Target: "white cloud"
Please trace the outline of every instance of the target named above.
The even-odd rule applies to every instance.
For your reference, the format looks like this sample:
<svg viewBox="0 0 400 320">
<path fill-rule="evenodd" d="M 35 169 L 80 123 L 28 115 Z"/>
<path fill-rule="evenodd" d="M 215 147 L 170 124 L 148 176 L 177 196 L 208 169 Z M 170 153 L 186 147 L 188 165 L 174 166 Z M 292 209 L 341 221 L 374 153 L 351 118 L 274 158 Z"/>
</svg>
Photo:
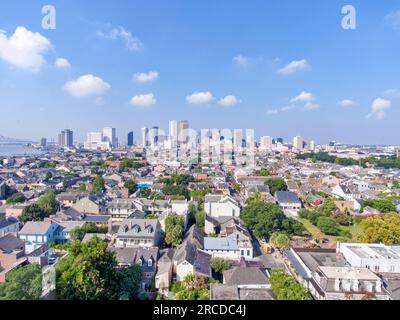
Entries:
<svg viewBox="0 0 400 320">
<path fill-rule="evenodd" d="M 377 120 L 383 120 L 385 116 L 385 111 L 391 107 L 391 101 L 382 98 L 378 98 L 374 100 L 371 107 L 371 113 L 366 116 L 368 118 L 370 118 L 374 116 Z"/>
<path fill-rule="evenodd" d="M 132 35 L 132 33 L 128 31 L 124 28 L 120 26 L 121 27 L 115 28 L 114 28 L 110 31 L 106 33 L 102 32 L 101 31 L 97 32 L 97 35 L 105 39 L 112 40 L 118 40 L 120 39 L 124 41 L 127 48 L 132 51 L 139 51 L 143 49 L 143 45 L 139 38 L 136 37 Z"/>
<path fill-rule="evenodd" d="M 320 105 L 312 102 L 307 102 L 302 109 L 302 111 L 309 111 L 316 110 L 320 108 Z"/>
<path fill-rule="evenodd" d="M 136 81 L 141 83 L 145 83 L 153 81 L 157 79 L 159 75 L 159 73 L 154 71 L 150 71 L 152 72 L 144 73 L 137 73 L 133 76 L 135 80 Z"/>
<path fill-rule="evenodd" d="M 310 102 L 315 100 L 315 98 L 312 93 L 306 92 L 307 91 L 302 91 L 299 95 L 295 97 L 290 100 L 291 103 L 302 102 Z"/>
<path fill-rule="evenodd" d="M 221 99 L 220 99 L 218 103 L 222 106 L 227 106 L 225 107 L 233 106 L 242 102 L 234 96 L 232 95 L 228 95 Z"/>
<path fill-rule="evenodd" d="M 242 55 L 238 55 L 233 58 L 233 61 L 237 64 L 242 66 L 246 66 L 248 64 L 249 60 L 250 59 Z"/>
<path fill-rule="evenodd" d="M 338 105 L 342 107 L 348 107 L 355 106 L 356 104 L 356 102 L 352 100 L 348 99 L 345 99 L 338 101 Z"/>
<path fill-rule="evenodd" d="M 60 58 L 56 59 L 56 60 L 54 64 L 57 68 L 66 69 L 70 68 L 71 66 L 70 62 L 67 59 L 63 58 Z"/>
<path fill-rule="evenodd" d="M 277 72 L 282 75 L 290 75 L 296 72 L 304 70 L 308 68 L 309 66 L 309 65 L 305 59 L 301 60 L 296 60 L 291 62 L 284 67 L 278 70 Z"/>
<path fill-rule="evenodd" d="M 390 90 L 386 90 L 384 93 L 385 96 L 393 98 L 399 98 L 400 96 L 400 89 L 388 89 Z"/>
<path fill-rule="evenodd" d="M 63 89 L 71 95 L 73 96 L 80 97 L 86 96 L 95 95 L 99 96 L 107 92 L 111 87 L 109 84 L 102 79 L 98 77 L 97 77 L 90 74 L 79 77 L 78 79 L 67 82 L 64 86 Z"/>
<path fill-rule="evenodd" d="M 282 112 L 287 112 L 295 108 L 295 106 L 291 105 L 284 107 L 279 110 Z"/>
<path fill-rule="evenodd" d="M 275 115 L 279 113 L 279 110 L 277 109 L 270 109 L 266 111 L 266 115 Z"/>
<path fill-rule="evenodd" d="M 8 38 L 4 31 L 0 31 L 0 58 L 17 67 L 23 69 L 33 72 L 38 72 L 46 64 L 45 55 L 54 48 L 50 41 L 39 33 L 34 33 L 22 26 L 18 26 L 13 34 Z"/>
<path fill-rule="evenodd" d="M 400 10 L 392 12 L 388 14 L 387 14 L 384 18 L 386 24 L 389 25 L 395 29 L 400 29 Z"/>
<path fill-rule="evenodd" d="M 191 95 L 186 97 L 186 101 L 191 104 L 204 104 L 212 101 L 214 98 L 210 91 L 206 91 L 208 92 L 196 92 Z"/>
<path fill-rule="evenodd" d="M 155 104 L 156 102 L 156 100 L 153 93 L 148 93 L 150 94 L 143 94 L 134 96 L 130 101 L 130 104 L 133 105 L 137 106 L 148 107 Z"/>
</svg>

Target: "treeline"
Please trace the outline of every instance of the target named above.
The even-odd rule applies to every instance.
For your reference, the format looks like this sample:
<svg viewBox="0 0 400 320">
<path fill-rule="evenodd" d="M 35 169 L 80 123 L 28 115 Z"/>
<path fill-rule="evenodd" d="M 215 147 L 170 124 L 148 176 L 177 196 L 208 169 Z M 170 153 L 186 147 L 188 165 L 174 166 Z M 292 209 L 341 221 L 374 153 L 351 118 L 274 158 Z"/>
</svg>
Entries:
<svg viewBox="0 0 400 320">
<path fill-rule="evenodd" d="M 400 169 L 400 157 L 390 157 L 380 158 L 370 157 L 358 160 L 356 160 L 349 158 L 340 158 L 329 154 L 325 152 L 320 152 L 318 153 L 305 153 L 297 155 L 297 159 L 305 160 L 308 159 L 316 162 L 317 161 L 332 163 L 338 164 L 344 166 L 348 166 L 359 165 L 365 168 L 368 165 L 373 165 L 377 167 L 388 169 Z"/>
</svg>

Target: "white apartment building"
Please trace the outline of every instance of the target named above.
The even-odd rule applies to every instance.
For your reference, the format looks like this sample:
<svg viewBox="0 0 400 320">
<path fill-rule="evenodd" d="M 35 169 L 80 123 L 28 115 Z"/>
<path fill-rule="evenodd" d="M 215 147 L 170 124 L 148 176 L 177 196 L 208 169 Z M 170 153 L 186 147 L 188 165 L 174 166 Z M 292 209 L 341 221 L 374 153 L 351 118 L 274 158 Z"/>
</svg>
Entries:
<svg viewBox="0 0 400 320">
<path fill-rule="evenodd" d="M 383 244 L 347 243 L 337 243 L 337 252 L 343 254 L 343 255 L 352 267 L 360 267 L 369 269 L 374 272 L 378 273 L 400 273 L 400 246 L 395 245 L 391 246 Z"/>
<path fill-rule="evenodd" d="M 264 151 L 268 151 L 272 150 L 272 146 L 273 146 L 272 142 L 272 138 L 268 136 L 262 136 L 260 140 L 260 149 Z"/>
<path fill-rule="evenodd" d="M 106 128 L 103 128 L 103 141 L 109 142 L 112 148 L 113 146 L 113 148 L 117 147 L 117 143 L 116 130 L 115 128 L 108 127 L 104 127 Z"/>
<path fill-rule="evenodd" d="M 304 141 L 302 137 L 301 136 L 297 136 L 293 138 L 293 148 L 294 148 L 298 150 L 303 150 L 303 145 Z"/>
<path fill-rule="evenodd" d="M 104 141 L 103 138 L 103 133 L 101 132 L 89 132 L 87 135 L 86 141 L 84 143 L 84 148 L 90 150 L 107 150 L 111 149 L 111 145 L 109 141 Z"/>
</svg>

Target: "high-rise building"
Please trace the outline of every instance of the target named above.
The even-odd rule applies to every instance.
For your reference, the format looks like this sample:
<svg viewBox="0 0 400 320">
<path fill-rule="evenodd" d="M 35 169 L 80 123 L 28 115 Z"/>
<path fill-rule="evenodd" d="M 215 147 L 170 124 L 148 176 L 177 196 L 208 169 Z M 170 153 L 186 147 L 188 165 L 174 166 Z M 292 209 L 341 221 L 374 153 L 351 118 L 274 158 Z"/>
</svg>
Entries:
<svg viewBox="0 0 400 320">
<path fill-rule="evenodd" d="M 260 148 L 263 150 L 271 150 L 272 148 L 272 138 L 268 136 L 262 136 L 260 140 Z"/>
<path fill-rule="evenodd" d="M 315 143 L 312 139 L 309 143 L 309 150 L 311 151 L 315 151 Z"/>
<path fill-rule="evenodd" d="M 128 133 L 127 138 L 127 146 L 129 147 L 133 147 L 134 145 L 134 132 L 132 131 Z"/>
<path fill-rule="evenodd" d="M 293 143 L 293 148 L 297 149 L 298 150 L 303 150 L 304 141 L 302 137 L 300 136 L 296 136 L 295 138 L 294 136 Z"/>
<path fill-rule="evenodd" d="M 45 138 L 41 138 L 41 139 L 40 143 L 41 147 L 46 147 L 47 145 L 47 139 Z"/>
<path fill-rule="evenodd" d="M 155 126 L 150 129 L 148 133 L 148 142 L 151 146 L 155 146 L 158 145 L 159 139 L 159 127 L 157 127 Z"/>
<path fill-rule="evenodd" d="M 110 141 L 104 139 L 103 134 L 102 132 L 89 132 L 87 135 L 86 141 L 84 143 L 84 148 L 90 150 L 108 150 L 112 148 Z"/>
<path fill-rule="evenodd" d="M 73 147 L 73 131 L 69 129 L 66 129 L 62 131 L 61 132 L 58 136 L 58 145 L 61 147 Z"/>
<path fill-rule="evenodd" d="M 178 144 L 179 130 L 179 125 L 177 120 L 171 120 L 169 123 L 169 136 L 171 140 L 171 146 L 174 147 Z"/>
<path fill-rule="evenodd" d="M 235 131 L 234 129 L 233 139 L 233 143 L 234 149 L 238 149 L 243 147 L 243 133 L 241 129 L 236 129 Z"/>
<path fill-rule="evenodd" d="M 141 142 L 142 147 L 144 147 L 148 146 L 148 140 L 149 142 L 148 138 L 149 130 L 147 127 L 145 127 L 141 129 L 141 133 L 142 143 Z"/>
<path fill-rule="evenodd" d="M 189 139 L 189 122 L 186 120 L 171 120 L 169 123 L 169 136 L 171 140 L 171 144 L 172 146 L 176 146 L 179 144 L 183 143 L 187 143 Z"/>
<path fill-rule="evenodd" d="M 116 148 L 117 147 L 117 143 L 116 130 L 115 128 L 108 127 L 104 127 L 106 128 L 103 128 L 103 139 L 104 141 L 109 142 L 112 148 Z"/>
</svg>

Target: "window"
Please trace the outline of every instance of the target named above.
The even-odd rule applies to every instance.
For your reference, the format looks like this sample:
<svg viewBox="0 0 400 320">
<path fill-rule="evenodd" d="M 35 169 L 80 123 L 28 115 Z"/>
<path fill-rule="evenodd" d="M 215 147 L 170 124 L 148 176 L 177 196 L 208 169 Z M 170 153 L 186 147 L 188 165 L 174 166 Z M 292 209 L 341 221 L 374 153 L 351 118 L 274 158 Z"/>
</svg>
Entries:
<svg viewBox="0 0 400 320">
<path fill-rule="evenodd" d="M 142 266 L 142 262 L 143 264 L 142 259 L 139 259 L 138 261 L 138 265 L 141 266 Z"/>
<path fill-rule="evenodd" d="M 153 263 L 152 259 L 149 259 L 148 262 L 148 267 L 152 267 Z"/>
</svg>

